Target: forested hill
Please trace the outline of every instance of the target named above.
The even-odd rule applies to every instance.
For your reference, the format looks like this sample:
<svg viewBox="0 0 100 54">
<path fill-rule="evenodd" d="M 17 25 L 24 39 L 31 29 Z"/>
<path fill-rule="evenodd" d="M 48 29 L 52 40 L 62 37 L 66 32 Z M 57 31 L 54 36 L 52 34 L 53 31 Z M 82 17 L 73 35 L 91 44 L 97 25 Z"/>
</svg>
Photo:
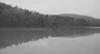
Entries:
<svg viewBox="0 0 100 54">
<path fill-rule="evenodd" d="M 29 27 L 33 28 L 37 27 L 35 28 L 50 28 L 54 27 L 67 26 L 100 26 L 100 19 L 96 19 L 92 17 L 87 16 L 83 17 L 78 17 L 78 19 L 75 15 L 73 18 L 70 14 L 70 16 L 65 15 L 67 16 L 63 15 L 65 16 L 59 15 L 45 15 L 38 12 L 30 11 L 26 9 L 24 9 L 17 7 L 18 6 L 13 7 L 10 5 L 4 3 L 0 3 L 0 28 L 25 28 L 23 27 L 29 28 Z M 81 15 L 76 15 L 79 16 Z"/>
</svg>

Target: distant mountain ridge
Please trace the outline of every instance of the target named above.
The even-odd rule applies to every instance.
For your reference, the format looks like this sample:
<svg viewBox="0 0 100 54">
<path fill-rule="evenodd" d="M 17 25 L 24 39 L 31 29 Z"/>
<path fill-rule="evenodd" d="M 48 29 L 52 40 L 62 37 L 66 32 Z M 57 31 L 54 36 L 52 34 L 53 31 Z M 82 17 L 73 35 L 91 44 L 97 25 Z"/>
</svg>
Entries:
<svg viewBox="0 0 100 54">
<path fill-rule="evenodd" d="M 89 16 L 77 14 L 59 14 L 60 16 L 67 17 L 72 17 L 76 19 L 83 19 L 89 21 L 90 23 L 94 23 L 95 25 L 95 23 L 99 24 L 100 23 L 100 19 L 99 19 Z"/>
<path fill-rule="evenodd" d="M 61 16 L 67 17 L 65 16 L 71 17 L 78 18 L 82 18 L 91 19 L 89 18 L 94 19 L 94 17 L 86 16 L 86 15 L 74 14 L 58 14 Z"/>
</svg>

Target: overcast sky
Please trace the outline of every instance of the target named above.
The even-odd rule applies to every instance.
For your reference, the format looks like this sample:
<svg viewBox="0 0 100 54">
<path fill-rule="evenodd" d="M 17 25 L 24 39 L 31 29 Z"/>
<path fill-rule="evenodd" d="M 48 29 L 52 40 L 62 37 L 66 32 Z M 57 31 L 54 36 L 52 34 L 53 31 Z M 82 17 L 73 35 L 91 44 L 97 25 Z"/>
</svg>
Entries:
<svg viewBox="0 0 100 54">
<path fill-rule="evenodd" d="M 22 8 L 29 9 L 30 10 L 37 11 L 44 14 L 54 14 L 69 13 L 75 13 L 79 14 L 92 16 L 95 17 L 100 18 L 100 0 L 0 0 L 1 1 L 7 3 L 7 4 L 16 5 Z"/>
</svg>

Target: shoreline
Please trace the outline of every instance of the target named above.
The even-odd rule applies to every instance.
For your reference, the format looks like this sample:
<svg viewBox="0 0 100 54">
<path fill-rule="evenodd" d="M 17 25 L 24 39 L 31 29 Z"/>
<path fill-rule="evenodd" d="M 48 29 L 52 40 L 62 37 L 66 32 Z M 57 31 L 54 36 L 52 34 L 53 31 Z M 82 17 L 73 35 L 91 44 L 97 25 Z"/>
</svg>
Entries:
<svg viewBox="0 0 100 54">
<path fill-rule="evenodd" d="M 63 27 L 51 28 L 0 28 L 0 32 L 2 30 L 37 30 L 42 31 L 43 29 L 43 31 L 56 29 L 65 28 L 87 28 L 96 29 L 100 29 L 100 27 L 83 27 L 77 26 L 79 27 L 75 26 L 71 26 L 73 27 Z"/>
<path fill-rule="evenodd" d="M 19 31 L 23 30 L 26 31 L 30 30 L 41 31 L 48 31 L 53 29 L 47 28 L 0 28 L 0 31 L 5 31 L 3 30 L 10 31 L 16 31 L 14 30 Z"/>
</svg>

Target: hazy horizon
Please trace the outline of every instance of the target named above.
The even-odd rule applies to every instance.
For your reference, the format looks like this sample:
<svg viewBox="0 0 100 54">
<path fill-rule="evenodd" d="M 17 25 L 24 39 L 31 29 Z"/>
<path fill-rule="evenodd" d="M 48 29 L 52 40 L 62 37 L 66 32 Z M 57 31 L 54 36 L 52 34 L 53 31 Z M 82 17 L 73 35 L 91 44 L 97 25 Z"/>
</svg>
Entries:
<svg viewBox="0 0 100 54">
<path fill-rule="evenodd" d="M 44 14 L 62 14 L 67 13 L 72 14 L 70 13 L 77 14 L 86 15 L 98 18 L 100 18 L 100 14 L 99 16 L 100 12 L 100 9 L 99 4 L 100 6 L 99 2 L 100 2 L 99 0 L 0 0 L 0 1 L 5 3 L 8 4 L 12 5 L 13 6 L 17 6 L 21 8 L 28 9 L 28 10 L 37 11 Z"/>
</svg>

